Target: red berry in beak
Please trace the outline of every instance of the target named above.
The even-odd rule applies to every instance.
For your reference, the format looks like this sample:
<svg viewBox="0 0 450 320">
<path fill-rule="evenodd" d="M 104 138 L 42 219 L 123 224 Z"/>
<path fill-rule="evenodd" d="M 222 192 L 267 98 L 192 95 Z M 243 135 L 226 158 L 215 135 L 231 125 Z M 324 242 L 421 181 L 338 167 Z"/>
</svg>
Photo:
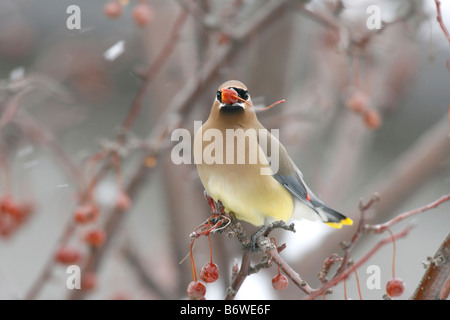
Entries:
<svg viewBox="0 0 450 320">
<path fill-rule="evenodd" d="M 221 92 L 221 101 L 222 103 L 231 105 L 236 103 L 238 102 L 238 98 L 236 97 L 238 96 L 237 92 L 233 89 L 223 89 L 219 92 Z"/>
</svg>

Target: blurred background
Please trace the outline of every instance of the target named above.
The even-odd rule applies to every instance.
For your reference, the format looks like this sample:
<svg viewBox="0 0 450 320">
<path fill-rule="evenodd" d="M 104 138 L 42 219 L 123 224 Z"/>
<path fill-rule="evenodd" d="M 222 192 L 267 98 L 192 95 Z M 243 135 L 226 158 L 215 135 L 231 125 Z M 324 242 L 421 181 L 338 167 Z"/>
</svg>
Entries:
<svg viewBox="0 0 450 320">
<path fill-rule="evenodd" d="M 189 234 L 211 214 L 194 164 L 173 165 L 170 156 L 172 130 L 179 127 L 194 131 L 194 120 L 206 120 L 218 86 L 229 78 L 243 81 L 251 92 L 255 105 L 265 106 L 284 98 L 287 102 L 257 114 L 267 129 L 280 129 L 280 138 L 312 189 L 326 203 L 356 221 L 353 226 L 337 230 L 320 223 L 296 222 L 296 234 L 274 231 L 278 243 L 287 242 L 282 256 L 314 288 L 319 287 L 322 262 L 333 253 L 344 254 L 338 243 L 350 240 L 361 216 L 357 206 L 361 198 L 366 203 L 376 191 L 381 199 L 368 212 L 368 223 L 381 223 L 401 213 L 428 204 L 450 191 L 450 148 L 448 115 L 450 79 L 449 43 L 437 20 L 435 0 L 377 1 L 166 0 L 130 1 L 42 0 L 0 0 L 0 206 L 0 299 L 186 299 L 186 287 L 192 279 L 189 258 L 179 264 L 189 252 Z M 407 237 L 396 241 L 395 275 L 405 281 L 405 292 L 399 299 L 410 298 L 425 271 L 422 262 L 434 254 L 447 235 L 450 224 L 449 203 L 439 207 L 391 227 L 395 234 L 414 219 L 416 226 Z M 358 272 L 363 299 L 382 299 L 386 282 L 392 278 L 392 245 L 383 246 Z M 221 270 L 219 281 L 207 285 L 206 299 L 222 299 L 230 282 L 232 264 L 243 256 L 239 241 L 218 233 L 212 237 L 213 259 Z M 300 299 L 305 295 L 292 284 L 283 292 L 273 290 L 271 280 L 278 270 L 273 266 L 245 279 L 236 299 Z M 351 255 L 356 262 L 386 235 L 364 235 Z M 210 259 L 207 237 L 197 238 L 194 253 L 197 270 Z M 68 264 L 80 265 L 83 290 L 69 290 L 66 285 Z M 369 289 L 366 284 L 370 264 L 380 267 L 381 288 Z M 373 11 L 366 12 L 371 4 L 380 9 L 381 29 L 370 29 Z M 347 297 L 359 300 L 354 274 L 346 282 Z M 441 1 L 442 22 L 450 29 L 450 2 Z M 326 299 L 344 299 L 344 289 L 341 282 Z"/>
</svg>

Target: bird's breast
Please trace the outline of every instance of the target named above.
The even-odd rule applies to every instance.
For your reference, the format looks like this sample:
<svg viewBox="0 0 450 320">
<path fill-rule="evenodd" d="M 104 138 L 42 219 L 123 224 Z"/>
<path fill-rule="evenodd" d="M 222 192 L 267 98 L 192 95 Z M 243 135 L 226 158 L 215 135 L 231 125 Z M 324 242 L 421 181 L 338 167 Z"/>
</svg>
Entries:
<svg viewBox="0 0 450 320">
<path fill-rule="evenodd" d="M 223 142 L 218 142 L 214 136 L 214 132 L 201 137 L 202 132 L 196 135 L 194 142 L 194 155 L 199 175 L 205 189 L 215 201 L 220 200 L 228 212 L 233 212 L 237 218 L 256 225 L 263 225 L 266 218 L 272 218 L 276 220 L 289 220 L 294 210 L 292 195 L 271 175 L 263 175 L 261 169 L 268 167 L 268 161 L 258 144 L 257 136 L 247 132 L 237 132 L 234 136 L 222 134 Z"/>
</svg>

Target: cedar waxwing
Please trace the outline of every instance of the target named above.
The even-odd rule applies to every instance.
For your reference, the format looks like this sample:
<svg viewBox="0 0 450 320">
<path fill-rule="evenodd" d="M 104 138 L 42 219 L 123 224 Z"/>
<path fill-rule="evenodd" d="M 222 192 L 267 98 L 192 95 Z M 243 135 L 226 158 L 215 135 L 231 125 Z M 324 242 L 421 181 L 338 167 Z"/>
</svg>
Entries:
<svg viewBox="0 0 450 320">
<path fill-rule="evenodd" d="M 246 221 L 256 226 L 260 226 L 275 220 L 282 220 L 286 222 L 292 218 L 296 219 L 303 218 L 310 220 L 320 220 L 333 227 L 340 228 L 344 225 L 352 225 L 352 220 L 325 205 L 320 199 L 315 196 L 304 182 L 302 173 L 295 165 L 278 139 L 262 126 L 258 120 L 247 87 L 239 81 L 232 80 L 226 82 L 219 87 L 208 119 L 198 131 L 194 139 L 194 158 L 202 184 L 209 195 L 216 203 L 220 200 L 226 211 L 234 213 L 237 219 Z M 278 163 L 274 171 L 271 164 L 275 159 Z"/>
</svg>

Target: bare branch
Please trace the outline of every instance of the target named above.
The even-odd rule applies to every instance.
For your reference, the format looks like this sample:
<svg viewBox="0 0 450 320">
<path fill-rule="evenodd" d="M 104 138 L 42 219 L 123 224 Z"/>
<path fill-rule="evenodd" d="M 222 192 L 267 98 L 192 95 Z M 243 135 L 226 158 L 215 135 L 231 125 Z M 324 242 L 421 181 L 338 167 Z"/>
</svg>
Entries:
<svg viewBox="0 0 450 320">
<path fill-rule="evenodd" d="M 392 225 L 412 216 L 429 210 L 437 207 L 443 203 L 450 200 L 450 193 L 449 195 L 445 195 L 435 201 L 424 206 L 398 215 L 394 218 L 382 224 L 374 225 L 365 225 L 363 229 L 364 232 L 371 232 L 379 234 L 383 232 Z"/>
<path fill-rule="evenodd" d="M 270 247 L 266 252 L 271 258 L 273 262 L 274 262 L 281 268 L 288 278 L 292 280 L 295 285 L 301 290 L 307 294 L 312 294 L 313 290 L 304 279 L 302 279 L 298 273 L 280 256 L 276 247 Z"/>
<path fill-rule="evenodd" d="M 249 248 L 244 249 L 244 250 L 241 262 L 241 266 L 238 272 L 231 285 L 227 290 L 225 300 L 233 300 L 235 297 L 238 291 L 248 275 L 249 275 L 249 269 L 251 260 L 250 259 L 251 253 Z"/>
<path fill-rule="evenodd" d="M 429 265 L 425 273 L 417 287 L 416 290 L 410 299 L 413 300 L 428 300 L 447 299 L 449 291 L 450 263 L 450 232 L 430 261 Z"/>
<path fill-rule="evenodd" d="M 435 0 L 435 3 L 437 11 L 437 16 L 436 18 L 441 28 L 449 43 L 450 43 L 450 34 L 445 25 L 442 18 L 441 8 L 440 7 L 441 5 L 440 0 Z"/>
</svg>

